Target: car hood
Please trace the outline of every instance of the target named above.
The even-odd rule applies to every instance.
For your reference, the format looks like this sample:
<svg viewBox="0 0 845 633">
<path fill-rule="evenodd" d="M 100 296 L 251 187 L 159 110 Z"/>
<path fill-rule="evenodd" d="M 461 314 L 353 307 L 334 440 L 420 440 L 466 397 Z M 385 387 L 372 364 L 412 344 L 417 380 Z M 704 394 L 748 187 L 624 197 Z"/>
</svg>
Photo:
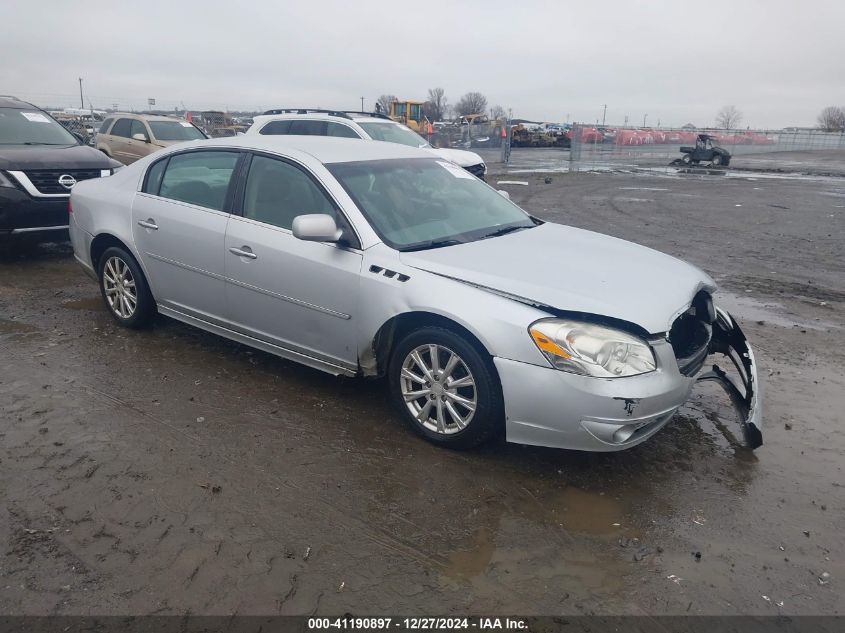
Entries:
<svg viewBox="0 0 845 633">
<path fill-rule="evenodd" d="M 482 158 L 476 153 L 468 151 L 448 148 L 429 148 L 433 154 L 452 162 L 462 167 L 474 166 L 484 162 Z"/>
<path fill-rule="evenodd" d="M 698 268 L 668 255 L 624 240 L 564 225 L 546 223 L 534 228 L 470 243 L 422 251 L 400 253 L 401 261 L 409 266 L 559 310 L 585 313 L 619 319 L 635 324 L 653 334 L 668 331 L 677 315 L 688 307 L 696 293 L 702 289 L 715 290 L 714 281 Z"/>
<path fill-rule="evenodd" d="M 82 145 L 52 146 L 0 145 L 0 169 L 7 170 L 64 169 L 107 169 L 113 166 L 114 162 L 101 152 L 91 147 Z"/>
</svg>

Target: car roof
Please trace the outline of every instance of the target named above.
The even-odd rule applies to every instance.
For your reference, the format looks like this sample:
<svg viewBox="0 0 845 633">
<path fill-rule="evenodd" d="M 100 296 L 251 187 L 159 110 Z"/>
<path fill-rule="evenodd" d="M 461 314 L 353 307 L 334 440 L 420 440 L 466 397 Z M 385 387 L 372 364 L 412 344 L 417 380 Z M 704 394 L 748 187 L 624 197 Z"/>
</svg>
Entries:
<svg viewBox="0 0 845 633">
<path fill-rule="evenodd" d="M 4 107 L 26 109 L 40 109 L 30 103 L 21 100 L 11 95 L 0 95 L 0 107 Z"/>
<path fill-rule="evenodd" d="M 397 122 L 389 118 L 379 117 L 350 113 L 344 116 L 328 112 L 286 112 L 275 114 L 268 114 L 256 115 L 253 119 L 255 123 L 274 120 L 299 119 L 329 120 L 341 123 L 345 122 L 372 122 L 391 123 L 396 124 Z"/>
<path fill-rule="evenodd" d="M 136 113 L 115 112 L 106 115 L 111 118 L 131 118 L 149 121 L 178 121 L 183 120 L 178 117 L 162 115 L 153 115 Z"/>
<path fill-rule="evenodd" d="M 359 139 L 317 136 L 277 135 L 241 135 L 239 136 L 204 140 L 191 143 L 194 147 L 232 147 L 280 153 L 299 152 L 309 155 L 325 164 L 360 161 L 367 161 L 408 158 L 432 158 L 432 154 L 424 150 L 394 143 L 370 142 L 363 142 Z"/>
</svg>

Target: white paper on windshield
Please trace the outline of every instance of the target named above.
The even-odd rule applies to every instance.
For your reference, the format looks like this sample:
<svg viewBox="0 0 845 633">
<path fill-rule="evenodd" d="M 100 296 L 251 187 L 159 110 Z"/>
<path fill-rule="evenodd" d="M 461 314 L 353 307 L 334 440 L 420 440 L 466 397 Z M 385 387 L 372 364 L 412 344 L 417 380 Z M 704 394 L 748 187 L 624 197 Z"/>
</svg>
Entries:
<svg viewBox="0 0 845 633">
<path fill-rule="evenodd" d="M 455 177 L 458 178 L 473 179 L 476 177 L 471 174 L 465 170 L 458 166 L 444 161 L 437 161 L 437 163 L 443 167 L 448 171 Z"/>
<path fill-rule="evenodd" d="M 192 127 L 192 124 L 188 122 L 184 121 L 180 121 L 180 124 L 184 127 L 188 128 Z"/>
<path fill-rule="evenodd" d="M 49 123 L 49 119 L 40 113 L 34 112 L 21 112 L 21 115 L 30 121 L 34 122 Z"/>
</svg>

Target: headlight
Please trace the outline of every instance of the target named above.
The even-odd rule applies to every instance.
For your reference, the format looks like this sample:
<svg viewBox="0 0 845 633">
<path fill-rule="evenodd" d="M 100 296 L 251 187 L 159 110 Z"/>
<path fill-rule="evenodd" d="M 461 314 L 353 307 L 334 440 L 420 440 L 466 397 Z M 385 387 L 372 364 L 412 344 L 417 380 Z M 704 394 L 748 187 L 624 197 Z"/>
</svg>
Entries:
<svg viewBox="0 0 845 633">
<path fill-rule="evenodd" d="M 0 187 L 16 188 L 14 182 L 10 178 L 1 171 L 0 172 Z"/>
<path fill-rule="evenodd" d="M 530 326 L 529 332 L 536 345 L 553 366 L 557 369 L 581 375 L 610 378 L 632 376 L 654 371 L 656 367 L 653 352 L 645 341 L 619 330 L 583 322 L 560 319 L 543 319 Z"/>
</svg>

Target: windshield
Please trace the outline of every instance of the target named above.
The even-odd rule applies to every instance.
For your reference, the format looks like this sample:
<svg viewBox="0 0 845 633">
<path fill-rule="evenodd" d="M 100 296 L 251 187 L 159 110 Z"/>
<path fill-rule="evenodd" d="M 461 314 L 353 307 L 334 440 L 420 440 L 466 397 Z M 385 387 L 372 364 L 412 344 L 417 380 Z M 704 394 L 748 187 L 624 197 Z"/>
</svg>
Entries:
<svg viewBox="0 0 845 633">
<path fill-rule="evenodd" d="M 0 107 L 0 144 L 63 145 L 77 145 L 78 141 L 75 137 L 46 113 L 36 110 L 21 109 L 5 107 Z"/>
<path fill-rule="evenodd" d="M 426 140 L 406 126 L 390 121 L 385 121 L 381 122 L 357 122 L 367 133 L 373 140 L 389 142 L 410 146 L 418 148 L 430 147 Z"/>
<path fill-rule="evenodd" d="M 534 223 L 525 212 L 471 174 L 450 162 L 423 158 L 340 163 L 327 165 L 328 169 L 338 180 L 385 243 L 399 250 L 416 250 L 478 240 L 511 230 L 534 227 Z"/>
<path fill-rule="evenodd" d="M 186 121 L 147 121 L 150 128 L 155 139 L 163 141 L 183 141 L 201 139 L 205 138 L 201 131 L 190 123 Z"/>
</svg>

